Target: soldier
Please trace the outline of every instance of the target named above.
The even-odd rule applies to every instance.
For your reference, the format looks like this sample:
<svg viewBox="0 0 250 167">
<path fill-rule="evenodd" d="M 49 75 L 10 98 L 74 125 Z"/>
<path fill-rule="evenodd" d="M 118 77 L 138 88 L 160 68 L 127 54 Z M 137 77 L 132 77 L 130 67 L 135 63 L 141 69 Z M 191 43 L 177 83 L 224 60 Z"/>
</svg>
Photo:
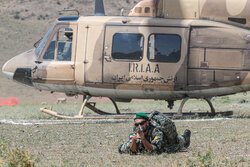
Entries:
<svg viewBox="0 0 250 167">
<path fill-rule="evenodd" d="M 147 152 L 154 153 L 160 153 L 164 152 L 171 153 L 175 152 L 180 151 L 185 148 L 188 148 L 190 144 L 191 131 L 187 129 L 184 132 L 183 136 L 178 136 L 175 125 L 171 120 L 164 116 L 160 113 L 156 111 L 151 113 L 149 117 L 144 113 L 138 113 L 135 115 L 133 132 L 130 136 L 129 141 L 119 146 L 119 153 L 126 153 L 135 154 Z M 155 122 L 154 118 L 162 120 L 159 121 L 163 122 L 164 120 L 164 125 L 161 126 L 160 124 Z"/>
</svg>

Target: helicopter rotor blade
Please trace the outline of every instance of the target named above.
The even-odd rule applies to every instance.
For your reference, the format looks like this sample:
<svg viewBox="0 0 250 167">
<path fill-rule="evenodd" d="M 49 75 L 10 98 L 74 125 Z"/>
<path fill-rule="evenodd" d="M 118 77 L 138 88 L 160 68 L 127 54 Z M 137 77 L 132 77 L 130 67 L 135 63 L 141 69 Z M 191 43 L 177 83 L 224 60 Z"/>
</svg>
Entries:
<svg viewBox="0 0 250 167">
<path fill-rule="evenodd" d="M 105 11 L 104 7 L 103 0 L 95 0 L 95 16 L 105 16 Z"/>
</svg>

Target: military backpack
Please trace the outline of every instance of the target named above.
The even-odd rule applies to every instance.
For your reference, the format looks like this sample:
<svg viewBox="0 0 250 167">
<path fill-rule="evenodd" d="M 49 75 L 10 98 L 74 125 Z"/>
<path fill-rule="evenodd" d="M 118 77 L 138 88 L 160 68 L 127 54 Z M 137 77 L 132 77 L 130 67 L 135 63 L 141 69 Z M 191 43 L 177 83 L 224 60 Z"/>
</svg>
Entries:
<svg viewBox="0 0 250 167">
<path fill-rule="evenodd" d="M 173 121 L 161 113 L 157 111 L 153 111 L 149 116 L 149 121 L 151 125 L 159 129 L 163 132 L 164 136 L 164 140 L 166 140 L 167 144 L 172 145 L 178 143 L 178 137 L 177 139 L 178 134 L 176 130 L 176 127 Z"/>
</svg>

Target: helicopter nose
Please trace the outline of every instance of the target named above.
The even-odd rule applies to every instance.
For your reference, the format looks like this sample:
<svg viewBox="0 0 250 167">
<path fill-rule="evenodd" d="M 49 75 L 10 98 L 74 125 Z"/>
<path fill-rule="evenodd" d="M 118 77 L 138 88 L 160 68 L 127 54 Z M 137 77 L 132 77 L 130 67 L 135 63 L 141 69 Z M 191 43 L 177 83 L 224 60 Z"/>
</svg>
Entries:
<svg viewBox="0 0 250 167">
<path fill-rule="evenodd" d="M 33 86 L 32 80 L 32 76 L 31 72 L 34 65 L 32 62 L 34 62 L 34 58 L 35 54 L 34 49 L 32 50 L 30 50 L 23 53 L 14 57 L 5 63 L 2 68 L 2 72 L 6 77 L 10 79 L 18 82 L 29 86 Z"/>
</svg>

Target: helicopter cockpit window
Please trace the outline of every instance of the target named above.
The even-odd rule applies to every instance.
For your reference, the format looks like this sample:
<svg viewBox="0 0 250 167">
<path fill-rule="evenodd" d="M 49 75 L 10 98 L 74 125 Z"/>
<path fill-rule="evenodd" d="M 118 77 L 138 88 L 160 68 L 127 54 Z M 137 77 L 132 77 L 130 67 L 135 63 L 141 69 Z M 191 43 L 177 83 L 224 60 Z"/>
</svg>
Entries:
<svg viewBox="0 0 250 167">
<path fill-rule="evenodd" d="M 47 40 L 47 39 L 52 31 L 54 27 L 54 25 L 52 25 L 49 29 L 48 31 L 39 44 L 35 51 L 37 57 L 38 57 L 45 44 Z"/>
<path fill-rule="evenodd" d="M 58 31 L 54 36 L 52 40 L 43 57 L 43 59 L 48 60 L 54 60 L 56 56 L 56 60 L 59 61 L 71 61 L 72 46 L 73 30 L 70 28 L 62 28 L 58 30 Z M 55 56 L 55 52 L 56 50 L 56 54 Z"/>
<path fill-rule="evenodd" d="M 119 60 L 138 61 L 142 59 L 143 54 L 144 38 L 142 34 L 124 33 L 117 33 L 113 36 L 112 53 L 112 58 L 116 60 Z"/>
<path fill-rule="evenodd" d="M 63 28 L 59 30 L 58 35 L 58 42 L 57 55 L 57 59 L 55 60 L 62 61 L 70 61 L 71 59 L 72 47 L 73 31 L 71 28 Z"/>
<path fill-rule="evenodd" d="M 48 60 L 54 60 L 55 54 L 55 50 L 56 44 L 55 46 L 56 42 L 56 36 L 55 34 L 52 40 L 45 53 L 43 57 L 43 59 Z"/>
<path fill-rule="evenodd" d="M 152 34 L 149 36 L 148 51 L 148 57 L 149 61 L 156 62 L 170 62 L 174 63 L 179 61 L 181 56 L 181 38 L 179 35 L 173 34 Z"/>
</svg>

